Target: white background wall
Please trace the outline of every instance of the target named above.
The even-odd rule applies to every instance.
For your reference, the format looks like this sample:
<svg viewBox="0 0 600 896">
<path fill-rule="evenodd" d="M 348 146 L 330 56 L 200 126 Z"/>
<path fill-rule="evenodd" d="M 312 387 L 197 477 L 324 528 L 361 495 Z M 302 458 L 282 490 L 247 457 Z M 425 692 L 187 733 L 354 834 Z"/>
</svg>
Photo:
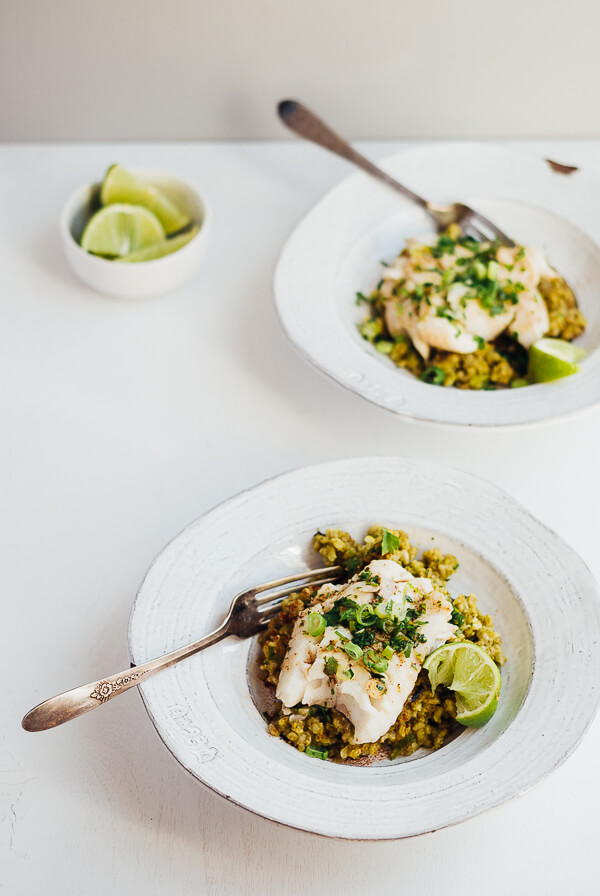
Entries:
<svg viewBox="0 0 600 896">
<path fill-rule="evenodd" d="M 264 137 L 284 136 L 273 112 L 276 100 L 290 95 L 313 105 L 344 133 L 355 136 L 600 136 L 600 2 L 594 0 L 264 0 L 0 0 L 0 140 L 21 140 Z"/>
</svg>

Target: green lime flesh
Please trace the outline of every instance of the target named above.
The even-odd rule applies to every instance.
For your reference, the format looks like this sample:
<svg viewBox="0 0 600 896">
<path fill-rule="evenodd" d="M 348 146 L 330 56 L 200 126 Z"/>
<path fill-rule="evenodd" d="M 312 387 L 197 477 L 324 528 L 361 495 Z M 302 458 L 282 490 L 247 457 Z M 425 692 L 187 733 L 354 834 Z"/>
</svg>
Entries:
<svg viewBox="0 0 600 896">
<path fill-rule="evenodd" d="M 160 190 L 118 165 L 113 165 L 108 170 L 100 191 L 100 200 L 104 206 L 115 203 L 124 203 L 143 206 L 153 212 L 161 223 L 166 234 L 170 235 L 182 229 L 190 224 L 191 218 Z"/>
<path fill-rule="evenodd" d="M 153 244 L 145 248 L 133 252 L 118 259 L 122 263 L 133 263 L 144 262 L 158 259 L 171 254 L 182 248 L 190 242 L 196 235 L 199 231 L 199 227 L 195 227 L 185 233 Z"/>
<path fill-rule="evenodd" d="M 583 349 L 565 340 L 550 338 L 542 338 L 532 345 L 529 351 L 529 362 L 528 375 L 530 380 L 536 383 L 550 382 L 572 374 L 579 370 L 579 362 L 587 355 Z"/>
<path fill-rule="evenodd" d="M 428 672 L 432 689 L 434 692 L 438 685 L 444 685 L 455 692 L 457 711 L 457 721 L 466 726 L 473 727 L 482 727 L 493 715 L 497 708 L 501 685 L 501 677 L 497 666 L 481 648 L 471 642 L 463 641 L 444 645 L 436 650 L 425 660 L 424 667 Z"/>
<path fill-rule="evenodd" d="M 94 214 L 84 230 L 81 241 L 82 248 L 91 253 L 110 258 L 118 258 L 145 248 L 165 239 L 165 232 L 158 218 L 149 210 L 140 206 L 119 203 L 104 207 Z"/>
</svg>

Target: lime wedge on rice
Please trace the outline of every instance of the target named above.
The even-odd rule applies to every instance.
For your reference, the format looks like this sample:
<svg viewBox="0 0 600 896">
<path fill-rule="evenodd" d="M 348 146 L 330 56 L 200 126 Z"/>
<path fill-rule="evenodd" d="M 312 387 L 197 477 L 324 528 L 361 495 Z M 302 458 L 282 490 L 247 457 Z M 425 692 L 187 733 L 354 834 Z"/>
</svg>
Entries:
<svg viewBox="0 0 600 896">
<path fill-rule="evenodd" d="M 197 226 L 186 232 L 186 233 L 154 243 L 146 247 L 130 253 L 117 259 L 118 261 L 128 263 L 142 262 L 159 259 L 172 253 L 180 249 L 192 240 L 200 230 Z"/>
<path fill-rule="evenodd" d="M 88 223 L 82 235 L 81 245 L 86 251 L 109 258 L 122 257 L 150 246 L 165 239 L 165 232 L 158 218 L 149 209 L 139 206 L 120 203 L 107 206 L 95 213 Z"/>
<path fill-rule="evenodd" d="M 542 338 L 532 345 L 529 351 L 529 364 L 528 375 L 533 382 L 540 383 L 548 382 L 562 378 L 578 371 L 579 367 L 578 362 L 582 360 L 586 354 L 585 350 L 567 341 L 553 338 Z"/>
<path fill-rule="evenodd" d="M 167 236 L 174 233 L 189 225 L 191 220 L 189 216 L 174 204 L 163 192 L 124 169 L 119 165 L 113 165 L 108 170 L 100 191 L 100 199 L 103 206 L 115 203 L 124 203 L 142 206 L 154 213 L 161 223 Z"/>
<path fill-rule="evenodd" d="M 444 645 L 431 653 L 422 666 L 428 671 L 431 686 L 433 691 L 441 684 L 456 692 L 457 720 L 460 724 L 471 727 L 480 727 L 490 720 L 496 710 L 501 687 L 501 677 L 497 666 L 489 656 L 481 648 L 469 641 L 461 641 Z"/>
</svg>

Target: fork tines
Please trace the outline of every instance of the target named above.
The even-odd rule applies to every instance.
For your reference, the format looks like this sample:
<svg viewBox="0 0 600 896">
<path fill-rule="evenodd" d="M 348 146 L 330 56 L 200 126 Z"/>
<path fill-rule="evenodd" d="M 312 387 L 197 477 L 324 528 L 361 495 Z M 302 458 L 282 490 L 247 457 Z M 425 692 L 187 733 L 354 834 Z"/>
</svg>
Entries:
<svg viewBox="0 0 600 896">
<path fill-rule="evenodd" d="M 278 609 L 283 599 L 301 588 L 311 585 L 321 585 L 335 582 L 343 572 L 342 568 L 338 566 L 333 566 L 314 570 L 309 570 L 304 573 L 286 577 L 264 584 L 253 589 L 255 593 L 268 591 L 269 593 L 260 598 L 255 598 L 256 606 L 261 608 L 261 615 L 266 614 L 274 610 Z M 276 590 L 275 589 L 282 585 L 290 586 Z"/>
</svg>

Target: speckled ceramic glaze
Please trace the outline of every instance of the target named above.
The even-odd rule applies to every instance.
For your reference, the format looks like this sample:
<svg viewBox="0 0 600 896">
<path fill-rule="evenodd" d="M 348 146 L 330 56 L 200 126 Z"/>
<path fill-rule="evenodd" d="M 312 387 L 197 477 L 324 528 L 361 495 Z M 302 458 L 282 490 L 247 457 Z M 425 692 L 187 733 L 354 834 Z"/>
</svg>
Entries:
<svg viewBox="0 0 600 896">
<path fill-rule="evenodd" d="M 577 375 L 553 383 L 496 391 L 469 391 L 428 385 L 393 364 L 360 337 L 355 326 L 364 316 L 364 307 L 355 306 L 355 292 L 371 293 L 381 276 L 381 260 L 393 260 L 408 238 L 432 231 L 431 220 L 420 208 L 362 173 L 350 177 L 327 194 L 300 223 L 284 246 L 275 272 L 274 285 L 277 310 L 286 333 L 297 350 L 316 367 L 342 385 L 366 399 L 403 417 L 447 424 L 479 426 L 511 426 L 534 423 L 577 412 L 600 402 L 600 307 L 600 218 L 596 211 L 600 197 L 600 179 L 583 172 L 560 173 L 543 159 L 491 147 L 466 144 L 435 144 L 388 157 L 381 167 L 406 185 L 435 202 L 466 201 L 494 221 L 517 241 L 541 248 L 572 287 L 588 320 L 587 332 L 578 341 L 590 354 Z"/>
<path fill-rule="evenodd" d="M 374 522 L 405 529 L 420 550 L 434 546 L 456 554 L 461 566 L 450 582 L 452 594 L 476 592 L 482 611 L 493 614 L 508 660 L 502 669 L 502 692 L 498 711 L 482 729 L 467 729 L 435 754 L 420 751 L 408 759 L 351 767 L 307 757 L 271 735 L 253 701 L 253 642 L 231 638 L 139 685 L 144 702 L 160 736 L 179 762 L 202 782 L 230 800 L 269 819 L 319 834 L 345 838 L 380 839 L 407 837 L 455 823 L 513 798 L 545 777 L 571 753 L 590 724 L 600 699 L 600 603 L 595 580 L 577 555 L 503 491 L 465 473 L 424 462 L 396 457 L 370 457 L 333 462 L 285 474 L 232 498 L 190 525 L 161 552 L 142 584 L 132 612 L 129 634 L 131 658 L 138 664 L 190 642 L 216 627 L 237 590 L 318 563 L 310 548 L 311 535 L 319 528 L 343 527 L 359 538 Z"/>
</svg>

